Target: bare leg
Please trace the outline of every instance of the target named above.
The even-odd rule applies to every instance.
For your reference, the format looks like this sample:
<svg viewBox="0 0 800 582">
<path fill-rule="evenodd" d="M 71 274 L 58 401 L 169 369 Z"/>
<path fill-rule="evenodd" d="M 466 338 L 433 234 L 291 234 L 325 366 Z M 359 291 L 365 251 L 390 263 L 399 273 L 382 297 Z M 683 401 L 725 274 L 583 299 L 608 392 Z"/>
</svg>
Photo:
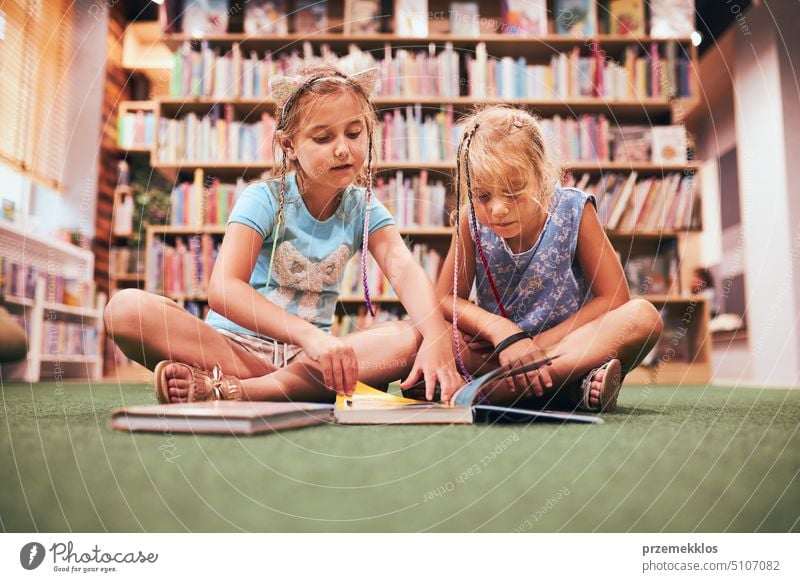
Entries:
<svg viewBox="0 0 800 582">
<path fill-rule="evenodd" d="M 389 322 L 343 337 L 343 341 L 353 347 L 359 364 L 359 380 L 373 386 L 382 385 L 407 376 L 411 370 L 421 338 L 409 322 Z M 245 379 L 242 383 L 245 398 L 252 400 L 281 400 L 289 398 L 299 400 L 332 401 L 336 394 L 323 385 L 321 380 L 322 376 L 318 364 L 302 353 L 287 366 L 269 375 Z"/>
<path fill-rule="evenodd" d="M 104 314 L 106 330 L 127 357 L 152 370 L 160 360 L 175 360 L 209 370 L 218 364 L 228 374 L 243 378 L 268 374 L 276 369 L 226 337 L 167 298 L 138 290 L 131 289 L 119 292 L 109 301 Z M 184 398 L 188 390 L 188 377 L 183 377 L 185 368 L 178 366 L 168 366 L 166 372 L 169 378 L 170 394 L 178 399 Z"/>
<path fill-rule="evenodd" d="M 580 380 L 593 369 L 614 358 L 620 359 L 624 374 L 636 367 L 657 342 L 661 334 L 663 326 L 659 313 L 652 304 L 643 299 L 634 299 L 571 332 L 557 345 L 549 349 L 552 355 L 560 355 L 549 368 L 555 389 Z M 491 401 L 506 404 L 519 401 L 520 396 L 504 384 L 492 391 Z M 604 375 L 602 370 L 593 379 L 590 391 L 590 404 L 597 406 L 599 402 L 599 388 Z"/>
</svg>

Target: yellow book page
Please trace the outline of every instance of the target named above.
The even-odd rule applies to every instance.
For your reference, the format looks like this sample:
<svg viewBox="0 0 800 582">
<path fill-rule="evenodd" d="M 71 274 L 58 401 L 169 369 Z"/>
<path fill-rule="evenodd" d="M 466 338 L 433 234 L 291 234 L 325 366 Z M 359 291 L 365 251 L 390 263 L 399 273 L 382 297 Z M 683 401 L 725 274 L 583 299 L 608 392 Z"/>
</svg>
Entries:
<svg viewBox="0 0 800 582">
<path fill-rule="evenodd" d="M 407 398 L 383 392 L 367 385 L 361 382 L 357 382 L 353 396 L 349 398 L 339 394 L 337 394 L 335 405 L 337 409 L 344 409 L 348 407 L 348 400 L 353 405 L 365 405 L 371 407 L 392 407 L 425 404 L 431 404 L 421 401 Z"/>
</svg>

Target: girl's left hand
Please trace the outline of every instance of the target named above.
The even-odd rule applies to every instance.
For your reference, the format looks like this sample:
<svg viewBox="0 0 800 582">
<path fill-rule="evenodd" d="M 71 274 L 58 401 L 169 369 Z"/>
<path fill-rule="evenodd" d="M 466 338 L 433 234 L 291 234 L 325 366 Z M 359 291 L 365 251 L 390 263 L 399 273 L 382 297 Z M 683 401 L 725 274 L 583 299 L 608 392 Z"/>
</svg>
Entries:
<svg viewBox="0 0 800 582">
<path fill-rule="evenodd" d="M 420 376 L 424 376 L 426 400 L 432 401 L 437 381 L 440 387 L 442 402 L 448 402 L 455 393 L 465 382 L 458 372 L 455 364 L 453 351 L 449 336 L 445 334 L 433 339 L 423 338 L 410 374 L 406 380 L 401 383 L 401 388 L 406 389 L 414 385 L 420 380 Z"/>
</svg>

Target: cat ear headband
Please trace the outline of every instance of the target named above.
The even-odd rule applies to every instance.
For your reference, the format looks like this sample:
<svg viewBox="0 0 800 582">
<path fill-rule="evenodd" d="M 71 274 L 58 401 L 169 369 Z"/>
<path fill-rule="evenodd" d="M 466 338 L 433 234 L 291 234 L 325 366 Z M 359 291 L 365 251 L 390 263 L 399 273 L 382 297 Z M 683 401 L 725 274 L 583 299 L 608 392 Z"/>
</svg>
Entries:
<svg viewBox="0 0 800 582">
<path fill-rule="evenodd" d="M 316 82 L 323 79 L 352 84 L 361 90 L 368 99 L 371 94 L 377 82 L 379 72 L 378 68 L 370 68 L 363 71 L 355 73 L 346 77 L 332 76 L 313 77 L 309 79 L 298 76 L 274 76 L 269 79 L 269 83 L 272 95 L 278 107 L 285 113 L 285 106 L 304 90 L 308 88 Z"/>
</svg>

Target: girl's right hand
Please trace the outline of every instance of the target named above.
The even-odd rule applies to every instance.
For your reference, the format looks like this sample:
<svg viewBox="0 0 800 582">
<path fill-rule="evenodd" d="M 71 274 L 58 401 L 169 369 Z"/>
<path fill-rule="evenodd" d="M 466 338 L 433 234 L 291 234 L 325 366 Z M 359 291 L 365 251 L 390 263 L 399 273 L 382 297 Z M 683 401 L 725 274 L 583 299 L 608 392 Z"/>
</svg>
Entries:
<svg viewBox="0 0 800 582">
<path fill-rule="evenodd" d="M 358 363 L 354 349 L 340 339 L 325 333 L 319 333 L 302 346 L 306 354 L 313 360 L 319 363 L 322 372 L 325 385 L 339 394 L 349 396 L 353 394 L 358 377 Z"/>
<path fill-rule="evenodd" d="M 499 354 L 500 365 L 510 365 L 518 367 L 530 362 L 543 359 L 547 356 L 532 339 L 524 339 L 511 345 Z M 547 366 L 542 366 L 536 370 L 523 374 L 512 376 L 505 381 L 524 395 L 531 390 L 538 397 L 543 396 L 544 392 L 552 388 L 553 384 Z"/>
</svg>

